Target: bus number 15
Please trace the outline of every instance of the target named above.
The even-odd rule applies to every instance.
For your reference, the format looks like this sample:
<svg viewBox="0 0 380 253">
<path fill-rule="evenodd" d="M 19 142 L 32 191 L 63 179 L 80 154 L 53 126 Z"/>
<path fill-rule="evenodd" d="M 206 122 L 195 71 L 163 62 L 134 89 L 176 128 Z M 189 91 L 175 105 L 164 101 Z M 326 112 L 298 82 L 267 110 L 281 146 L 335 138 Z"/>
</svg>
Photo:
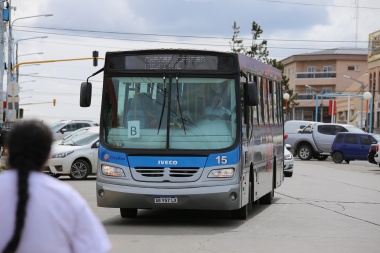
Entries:
<svg viewBox="0 0 380 253">
<path fill-rule="evenodd" d="M 216 159 L 218 164 L 227 164 L 227 156 L 217 156 Z"/>
</svg>

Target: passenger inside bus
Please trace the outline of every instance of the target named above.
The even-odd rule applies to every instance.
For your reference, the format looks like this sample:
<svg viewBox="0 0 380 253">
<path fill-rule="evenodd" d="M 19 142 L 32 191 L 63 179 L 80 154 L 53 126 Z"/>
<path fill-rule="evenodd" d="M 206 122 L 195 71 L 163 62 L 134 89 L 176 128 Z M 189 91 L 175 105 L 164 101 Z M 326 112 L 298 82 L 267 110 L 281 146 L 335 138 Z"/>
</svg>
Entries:
<svg viewBox="0 0 380 253">
<path fill-rule="evenodd" d="M 128 121 L 133 121 L 135 120 L 140 122 L 140 128 L 154 127 L 158 125 L 158 122 L 157 115 L 154 114 L 153 107 L 153 101 L 150 96 L 146 93 L 137 93 L 134 98 L 129 99 L 127 107 L 129 109 L 127 113 L 126 121 L 127 121 L 125 125 L 127 126 Z"/>
<path fill-rule="evenodd" d="M 222 95 L 216 94 L 213 99 L 211 105 L 206 107 L 205 111 L 205 115 L 207 118 L 214 119 L 216 118 L 229 119 L 231 115 L 231 111 L 224 107 L 223 104 L 223 100 L 221 96 Z"/>
</svg>

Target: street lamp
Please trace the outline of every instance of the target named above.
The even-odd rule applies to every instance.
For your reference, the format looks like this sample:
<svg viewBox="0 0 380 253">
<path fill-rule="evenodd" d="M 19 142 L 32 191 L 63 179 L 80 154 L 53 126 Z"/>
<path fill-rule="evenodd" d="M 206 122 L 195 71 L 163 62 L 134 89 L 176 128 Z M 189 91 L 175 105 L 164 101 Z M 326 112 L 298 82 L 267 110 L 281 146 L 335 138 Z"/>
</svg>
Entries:
<svg viewBox="0 0 380 253">
<path fill-rule="evenodd" d="M 43 52 L 38 52 L 36 53 L 32 53 L 18 55 L 17 53 L 17 57 L 27 56 L 30 55 L 43 54 Z"/>
<path fill-rule="evenodd" d="M 283 99 L 285 99 L 286 103 L 286 116 L 287 116 L 288 106 L 288 101 L 290 97 L 291 96 L 287 93 L 284 93 L 283 95 Z M 286 118 L 287 121 L 287 117 Z"/>
<path fill-rule="evenodd" d="M 54 15 L 52 14 L 47 14 L 30 16 L 18 18 L 12 21 L 11 23 L 11 12 L 9 12 L 9 19 L 8 23 L 9 27 L 8 32 L 8 61 L 7 63 L 8 67 L 7 78 L 7 82 L 8 84 L 11 83 L 12 79 L 11 71 L 12 69 L 12 65 L 13 47 L 13 42 L 12 27 L 14 23 L 18 20 L 30 18 L 43 17 L 49 17 Z M 14 109 L 13 107 L 11 114 L 11 115 L 6 114 L 6 119 L 9 120 L 9 116 L 11 116 L 11 120 L 13 120 L 13 115 L 14 115 L 13 111 Z M 11 5 L 11 1 L 9 1 L 9 5 Z M 0 88 L 2 91 L 2 85 Z M 2 108 L 2 104 L 1 102 L 1 106 Z"/>
<path fill-rule="evenodd" d="M 24 83 L 35 82 L 37 80 L 27 80 L 29 81 L 25 81 L 19 82 L 19 84 Z"/>
<path fill-rule="evenodd" d="M 10 22 L 11 18 L 11 14 L 9 14 L 9 24 L 8 47 L 8 69 L 7 80 L 9 84 L 11 80 L 11 74 L 12 64 L 13 46 L 13 42 L 12 27 L 15 22 L 19 20 L 24 19 L 40 17 L 50 17 L 54 15 L 52 14 L 46 14 L 30 16 L 17 18 L 18 19 L 13 20 L 13 22 Z"/>
<path fill-rule="evenodd" d="M 360 127 L 362 130 L 363 126 L 363 99 L 364 93 L 363 95 L 364 89 L 364 82 L 362 82 L 356 79 L 346 75 L 344 75 L 345 78 L 350 79 L 360 84 L 361 85 L 360 88 L 361 96 L 362 94 L 361 101 L 361 108 L 360 117 L 361 115 L 360 120 Z M 372 99 L 372 94 L 371 97 Z"/>
</svg>

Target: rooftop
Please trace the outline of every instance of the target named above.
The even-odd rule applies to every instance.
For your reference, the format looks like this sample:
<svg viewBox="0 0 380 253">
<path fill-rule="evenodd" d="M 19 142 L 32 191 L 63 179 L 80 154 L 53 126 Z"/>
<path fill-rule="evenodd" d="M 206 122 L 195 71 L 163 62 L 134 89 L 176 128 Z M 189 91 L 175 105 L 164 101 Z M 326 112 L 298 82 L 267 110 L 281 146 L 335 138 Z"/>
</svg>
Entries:
<svg viewBox="0 0 380 253">
<path fill-rule="evenodd" d="M 330 49 L 326 49 L 318 51 L 310 52 L 311 53 L 297 54 L 300 55 L 327 55 L 335 54 L 337 55 L 346 54 L 364 55 L 368 55 L 368 48 L 334 48 Z"/>
<path fill-rule="evenodd" d="M 330 60 L 342 60 L 363 61 L 367 61 L 368 53 L 368 48 L 347 48 L 344 47 L 340 48 L 334 48 L 321 50 L 308 53 L 292 55 L 280 61 L 285 65 L 293 62 L 300 61 L 307 61 Z"/>
</svg>

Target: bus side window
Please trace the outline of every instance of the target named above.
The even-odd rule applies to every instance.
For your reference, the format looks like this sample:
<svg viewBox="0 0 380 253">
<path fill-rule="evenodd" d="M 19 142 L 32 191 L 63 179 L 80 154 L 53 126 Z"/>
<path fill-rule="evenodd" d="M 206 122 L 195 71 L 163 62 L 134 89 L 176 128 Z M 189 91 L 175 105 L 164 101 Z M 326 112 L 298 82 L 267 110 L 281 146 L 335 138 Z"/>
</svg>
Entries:
<svg viewBox="0 0 380 253">
<path fill-rule="evenodd" d="M 270 124 L 273 124 L 274 122 L 273 118 L 274 120 L 273 103 L 273 84 L 272 80 L 267 79 L 268 89 L 268 113 L 269 119 L 268 119 Z"/>
<path fill-rule="evenodd" d="M 262 104 L 263 120 L 265 124 L 268 124 L 269 122 L 269 114 L 268 97 L 268 89 L 267 82 L 266 78 L 263 78 L 262 76 L 261 80 L 262 98 Z"/>
<path fill-rule="evenodd" d="M 256 85 L 258 92 L 258 104 L 257 106 L 253 108 L 253 124 L 255 125 L 259 125 L 261 121 L 262 123 L 261 114 L 261 105 L 260 86 L 259 82 L 260 82 L 259 78 L 257 76 L 253 76 L 253 80 Z"/>
</svg>

